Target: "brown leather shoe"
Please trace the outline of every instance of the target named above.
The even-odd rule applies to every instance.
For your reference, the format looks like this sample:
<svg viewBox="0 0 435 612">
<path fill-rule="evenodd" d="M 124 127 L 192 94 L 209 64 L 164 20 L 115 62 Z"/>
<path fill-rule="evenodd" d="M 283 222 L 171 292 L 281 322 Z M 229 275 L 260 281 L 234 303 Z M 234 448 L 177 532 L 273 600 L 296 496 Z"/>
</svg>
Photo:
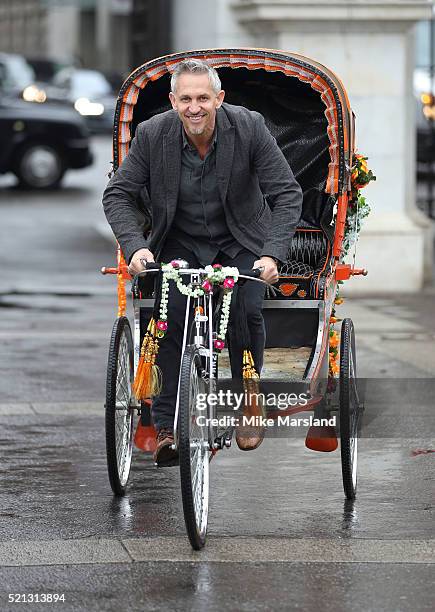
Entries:
<svg viewBox="0 0 435 612">
<path fill-rule="evenodd" d="M 161 428 L 158 433 L 156 439 L 156 443 L 157 445 L 153 455 L 153 458 L 158 467 L 167 467 L 179 465 L 178 450 L 175 450 L 171 447 L 174 443 L 174 437 L 172 429 L 168 428 Z"/>
<path fill-rule="evenodd" d="M 262 403 L 252 399 L 250 403 L 244 407 L 243 416 L 241 420 L 241 424 L 236 427 L 236 441 L 240 450 L 247 451 L 256 449 L 263 441 L 265 433 L 265 427 L 256 423 L 261 421 L 261 417 L 265 416 L 264 409 Z M 254 417 L 254 424 L 244 423 L 244 419 Z"/>
</svg>

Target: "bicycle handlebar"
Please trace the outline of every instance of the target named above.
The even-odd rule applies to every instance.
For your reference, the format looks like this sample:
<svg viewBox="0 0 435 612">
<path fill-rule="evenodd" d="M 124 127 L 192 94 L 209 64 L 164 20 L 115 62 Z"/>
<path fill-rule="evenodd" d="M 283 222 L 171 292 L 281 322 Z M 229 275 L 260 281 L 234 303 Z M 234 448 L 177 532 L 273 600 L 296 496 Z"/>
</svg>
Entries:
<svg viewBox="0 0 435 612">
<path fill-rule="evenodd" d="M 270 284 L 260 278 L 262 272 L 262 268 L 254 268 L 256 269 L 239 270 L 239 279 L 254 280 L 261 282 L 268 285 Z M 143 272 L 139 272 L 136 276 L 141 276 L 149 272 L 155 272 L 160 271 L 163 263 L 153 262 L 145 262 L 145 260 L 141 260 L 144 266 Z M 180 268 L 179 271 L 182 274 L 205 273 L 205 270 L 201 268 L 195 269 L 197 268 L 190 269 L 184 268 Z"/>
</svg>

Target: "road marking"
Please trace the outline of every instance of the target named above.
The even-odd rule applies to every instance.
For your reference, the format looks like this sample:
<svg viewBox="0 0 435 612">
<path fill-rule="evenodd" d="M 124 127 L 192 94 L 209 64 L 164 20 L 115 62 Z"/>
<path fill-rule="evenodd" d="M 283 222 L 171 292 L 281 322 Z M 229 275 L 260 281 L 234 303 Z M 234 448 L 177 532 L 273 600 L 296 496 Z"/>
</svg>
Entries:
<svg viewBox="0 0 435 612">
<path fill-rule="evenodd" d="M 69 416 L 70 415 L 81 415 L 85 414 L 100 415 L 104 414 L 104 408 L 103 401 L 98 402 L 58 402 L 6 404 L 0 404 L 0 416 L 43 415 L 43 414 Z"/>
<path fill-rule="evenodd" d="M 0 542 L 0 567 L 15 566 L 77 565 L 84 564 L 119 563 L 131 563 L 131 558 L 119 540 L 63 540 L 20 542 L 22 541 Z"/>
<path fill-rule="evenodd" d="M 21 403 L 19 404 L 0 404 L 0 416 L 13 416 L 17 415 L 21 416 L 28 415 L 34 415 L 36 414 L 32 408 L 30 403 Z"/>
<path fill-rule="evenodd" d="M 0 542 L 0 567 L 16 566 L 74 565 L 104 563 L 160 562 L 178 562 L 271 563 L 288 562 L 299 563 L 368 563 L 395 564 L 399 563 L 420 564 L 435 564 L 435 540 L 390 540 L 346 539 L 336 540 L 311 538 L 299 539 L 264 537 L 209 537 L 205 548 L 198 552 L 191 549 L 186 537 L 155 537 L 117 540 L 103 539 Z"/>
<path fill-rule="evenodd" d="M 95 341 L 108 343 L 110 339 L 111 328 L 108 326 L 105 330 L 97 331 L 84 331 L 80 332 L 76 331 L 52 331 L 36 330 L 32 331 L 30 330 L 0 331 L 0 338 L 5 340 L 10 339 L 19 339 L 30 340 L 35 339 L 61 341 L 61 340 L 86 341 Z"/>
</svg>

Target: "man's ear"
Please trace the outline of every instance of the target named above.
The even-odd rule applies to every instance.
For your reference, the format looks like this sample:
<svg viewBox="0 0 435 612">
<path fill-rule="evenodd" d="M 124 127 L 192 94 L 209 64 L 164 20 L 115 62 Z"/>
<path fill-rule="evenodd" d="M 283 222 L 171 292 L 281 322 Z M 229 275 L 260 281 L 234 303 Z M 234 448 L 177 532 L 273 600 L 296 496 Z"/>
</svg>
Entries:
<svg viewBox="0 0 435 612">
<path fill-rule="evenodd" d="M 217 94 L 217 101 L 216 108 L 219 108 L 222 104 L 225 96 L 225 92 L 226 91 L 222 90 Z"/>
<path fill-rule="evenodd" d="M 171 103 L 174 110 L 177 110 L 177 106 L 176 99 L 175 95 L 171 92 L 169 94 L 169 98 Z"/>
</svg>

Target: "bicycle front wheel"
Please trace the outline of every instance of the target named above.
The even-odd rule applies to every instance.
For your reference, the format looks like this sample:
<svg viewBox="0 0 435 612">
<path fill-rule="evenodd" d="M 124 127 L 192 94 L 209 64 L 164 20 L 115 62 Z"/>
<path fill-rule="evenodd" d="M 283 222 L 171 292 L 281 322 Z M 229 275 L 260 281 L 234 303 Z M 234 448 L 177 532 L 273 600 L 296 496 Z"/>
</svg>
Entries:
<svg viewBox="0 0 435 612">
<path fill-rule="evenodd" d="M 193 346 L 187 346 L 183 356 L 180 375 L 178 430 L 179 459 L 182 499 L 185 523 L 190 543 L 195 550 L 201 549 L 205 545 L 208 517 L 209 489 L 209 466 L 210 452 L 208 426 L 204 417 L 208 417 L 207 410 L 199 410 L 198 394 L 203 393 L 206 398 L 206 385 L 202 375 L 201 359 L 197 348 Z"/>
<path fill-rule="evenodd" d="M 113 491 L 116 495 L 125 495 L 130 472 L 133 441 L 133 429 L 134 409 L 131 404 L 134 367 L 133 362 L 133 344 L 131 330 L 128 319 L 125 317 L 121 317 L 116 320 L 112 331 L 109 352 L 107 372 L 105 416 L 107 464 L 110 484 Z"/>
</svg>

